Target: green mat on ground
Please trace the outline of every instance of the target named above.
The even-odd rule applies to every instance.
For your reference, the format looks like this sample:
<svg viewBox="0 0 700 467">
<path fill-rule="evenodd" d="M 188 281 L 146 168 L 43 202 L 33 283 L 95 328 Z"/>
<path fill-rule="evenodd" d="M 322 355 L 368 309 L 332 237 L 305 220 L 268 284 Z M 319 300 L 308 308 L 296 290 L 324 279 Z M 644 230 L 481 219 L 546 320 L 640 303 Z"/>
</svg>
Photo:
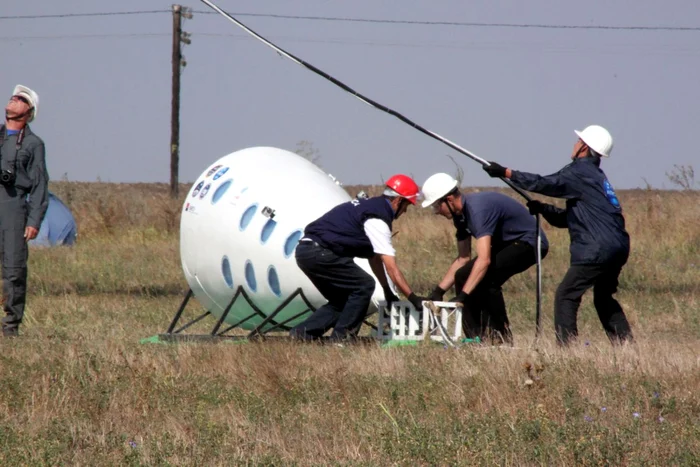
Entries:
<svg viewBox="0 0 700 467">
<path fill-rule="evenodd" d="M 211 336 L 197 336 L 175 335 L 173 339 L 166 338 L 162 338 L 161 335 L 156 335 L 149 337 L 140 339 L 139 344 L 170 344 L 193 343 L 210 343 L 214 342 L 218 343 L 241 344 L 249 343 L 248 339 L 235 339 L 219 338 Z"/>
<path fill-rule="evenodd" d="M 160 344 L 168 344 L 169 342 L 160 339 L 159 335 L 155 335 L 150 337 L 140 339 L 139 342 L 141 344 L 147 344 L 151 343 Z"/>
<path fill-rule="evenodd" d="M 414 346 L 418 345 L 424 341 L 417 340 L 390 340 L 381 344 L 381 348 L 389 348 L 405 346 Z"/>
<path fill-rule="evenodd" d="M 474 338 L 464 338 L 459 342 L 464 343 L 481 343 L 481 340 L 478 336 Z"/>
<path fill-rule="evenodd" d="M 218 342 L 224 342 L 236 344 L 248 343 L 248 339 L 208 339 L 208 336 L 201 336 L 188 339 L 185 335 L 178 339 L 174 339 L 162 338 L 161 335 L 155 335 L 138 340 L 140 344 L 172 344 L 186 342 L 212 342 L 215 340 Z M 381 348 L 390 348 L 408 346 L 415 346 L 423 344 L 425 340 L 415 340 L 411 339 L 397 340 L 389 340 L 381 343 Z M 472 339 L 468 338 L 462 338 L 461 343 L 481 343 L 480 337 Z M 437 345 L 444 345 L 444 342 L 430 340 L 429 343 Z"/>
</svg>

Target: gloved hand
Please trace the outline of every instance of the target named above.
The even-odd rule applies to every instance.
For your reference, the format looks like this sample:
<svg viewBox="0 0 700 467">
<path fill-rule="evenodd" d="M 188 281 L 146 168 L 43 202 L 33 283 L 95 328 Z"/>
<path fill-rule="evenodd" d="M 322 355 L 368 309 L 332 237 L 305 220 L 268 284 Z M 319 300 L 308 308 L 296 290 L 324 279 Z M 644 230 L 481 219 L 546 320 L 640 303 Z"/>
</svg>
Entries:
<svg viewBox="0 0 700 467">
<path fill-rule="evenodd" d="M 444 295 L 446 291 L 442 289 L 438 284 L 428 297 L 428 300 L 435 301 L 442 301 Z"/>
<path fill-rule="evenodd" d="M 490 177 L 499 178 L 505 178 L 506 174 L 506 168 L 495 162 L 489 161 L 490 165 L 486 167 L 486 165 L 482 166 L 483 170 L 487 172 Z"/>
<path fill-rule="evenodd" d="M 530 214 L 534 215 L 542 213 L 544 211 L 545 203 L 536 200 L 532 200 L 527 202 L 527 206 Z"/>
<path fill-rule="evenodd" d="M 451 301 L 454 302 L 461 303 L 462 305 L 466 307 L 469 303 L 471 299 L 471 297 L 466 292 L 462 291 Z"/>
<path fill-rule="evenodd" d="M 384 291 L 385 300 L 387 304 L 387 308 L 390 308 L 393 302 L 395 302 L 399 301 L 399 299 L 389 288 L 385 288 Z"/>
<path fill-rule="evenodd" d="M 423 310 L 423 306 L 422 302 L 428 300 L 424 297 L 421 297 L 416 295 L 415 293 L 411 293 L 408 297 L 408 301 L 410 301 L 416 310 L 420 311 Z"/>
</svg>

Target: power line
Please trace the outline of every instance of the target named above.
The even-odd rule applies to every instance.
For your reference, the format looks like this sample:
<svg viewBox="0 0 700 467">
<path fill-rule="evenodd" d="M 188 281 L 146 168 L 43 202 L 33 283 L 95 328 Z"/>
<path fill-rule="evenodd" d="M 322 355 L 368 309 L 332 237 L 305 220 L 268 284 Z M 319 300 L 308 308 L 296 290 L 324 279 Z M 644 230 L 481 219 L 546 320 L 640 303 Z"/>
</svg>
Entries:
<svg viewBox="0 0 700 467">
<path fill-rule="evenodd" d="M 343 17 L 310 16 L 267 14 L 243 13 L 229 13 L 233 16 L 263 17 L 270 18 L 302 20 L 313 20 L 369 23 L 392 24 L 425 25 L 435 25 L 469 27 L 492 27 L 515 28 L 552 29 L 592 29 L 615 30 L 649 30 L 672 31 L 700 31 L 700 27 L 664 26 L 615 26 L 593 25 L 567 25 L 545 24 L 503 23 L 456 22 L 454 21 L 428 21 L 406 20 L 376 19 Z M 206 14 L 216 14 L 216 12 L 193 10 L 193 13 Z"/>
<path fill-rule="evenodd" d="M 113 16 L 134 15 L 147 14 L 170 13 L 170 10 L 143 10 L 139 11 L 109 12 L 81 13 L 51 14 L 37 15 L 26 15 L 4 16 L 0 16 L 0 20 L 29 19 L 43 19 L 60 18 L 83 17 Z"/>
<path fill-rule="evenodd" d="M 82 39 L 105 38 L 156 37 L 170 37 L 171 33 L 115 33 L 111 34 L 78 34 L 56 35 L 34 36 L 10 36 L 0 37 L 0 41 L 11 42 L 25 40 L 48 40 L 71 39 Z"/>
<path fill-rule="evenodd" d="M 577 25 L 526 23 L 492 23 L 445 21 L 430 21 L 379 19 L 346 17 L 289 15 L 254 13 L 232 13 L 233 16 L 270 18 L 277 19 L 346 22 L 385 24 L 440 26 L 495 28 L 555 29 L 602 30 L 670 31 L 689 31 L 696 32 L 700 31 L 700 27 L 684 26 L 653 26 Z M 83 17 L 116 16 L 150 14 L 170 13 L 170 10 L 143 10 L 139 11 L 79 13 L 31 15 L 0 16 L 0 20 L 29 19 L 41 19 Z M 193 13 L 204 14 L 216 14 L 215 12 L 194 10 Z"/>
</svg>

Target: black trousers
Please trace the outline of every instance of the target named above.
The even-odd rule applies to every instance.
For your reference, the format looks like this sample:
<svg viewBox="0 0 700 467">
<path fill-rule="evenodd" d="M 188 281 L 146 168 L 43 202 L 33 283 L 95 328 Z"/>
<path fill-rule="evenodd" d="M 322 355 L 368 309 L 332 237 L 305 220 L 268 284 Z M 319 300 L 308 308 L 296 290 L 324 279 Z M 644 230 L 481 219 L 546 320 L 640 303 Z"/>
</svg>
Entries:
<svg viewBox="0 0 700 467">
<path fill-rule="evenodd" d="M 625 261 L 607 264 L 571 265 L 557 289 L 555 299 L 555 330 L 559 344 L 567 344 L 578 335 L 577 324 L 577 313 L 581 302 L 581 298 L 585 291 L 593 286 L 594 304 L 600 320 L 608 336 L 613 342 L 631 339 L 632 335 L 629 323 L 620 305 L 612 296 L 617 290 L 619 275 Z"/>
<path fill-rule="evenodd" d="M 292 337 L 309 340 L 321 337 L 327 330 L 334 328 L 330 338 L 339 339 L 352 338 L 359 329 L 367 313 L 375 286 L 375 279 L 356 264 L 352 258 L 339 256 L 314 242 L 302 241 L 297 246 L 295 256 L 297 264 L 327 301 L 329 302 L 319 308 L 308 318 L 289 331 Z"/>
<path fill-rule="evenodd" d="M 536 249 L 528 243 L 520 242 L 513 242 L 496 252 L 492 251 L 490 264 L 485 276 L 470 295 L 470 303 L 464 305 L 462 320 L 464 333 L 466 337 L 490 338 L 496 341 L 512 342 L 512 337 L 504 299 L 502 292 L 502 285 L 511 277 L 526 270 L 536 263 Z M 460 293 L 473 268 L 476 257 L 455 272 L 455 292 Z M 546 257 L 547 251 L 542 249 L 542 257 Z"/>
</svg>

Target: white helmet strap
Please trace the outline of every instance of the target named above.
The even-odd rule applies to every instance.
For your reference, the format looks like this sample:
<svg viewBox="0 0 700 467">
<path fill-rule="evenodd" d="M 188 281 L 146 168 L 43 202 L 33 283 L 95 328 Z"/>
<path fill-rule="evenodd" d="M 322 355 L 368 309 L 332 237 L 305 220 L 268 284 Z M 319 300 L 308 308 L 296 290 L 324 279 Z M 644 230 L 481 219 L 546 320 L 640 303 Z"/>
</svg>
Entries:
<svg viewBox="0 0 700 467">
<path fill-rule="evenodd" d="M 10 117 L 6 115 L 6 119 L 9 120 L 17 121 L 22 119 L 29 115 L 30 115 L 33 110 L 33 108 L 29 108 L 27 111 L 21 114 L 17 115 L 13 117 Z"/>
</svg>

